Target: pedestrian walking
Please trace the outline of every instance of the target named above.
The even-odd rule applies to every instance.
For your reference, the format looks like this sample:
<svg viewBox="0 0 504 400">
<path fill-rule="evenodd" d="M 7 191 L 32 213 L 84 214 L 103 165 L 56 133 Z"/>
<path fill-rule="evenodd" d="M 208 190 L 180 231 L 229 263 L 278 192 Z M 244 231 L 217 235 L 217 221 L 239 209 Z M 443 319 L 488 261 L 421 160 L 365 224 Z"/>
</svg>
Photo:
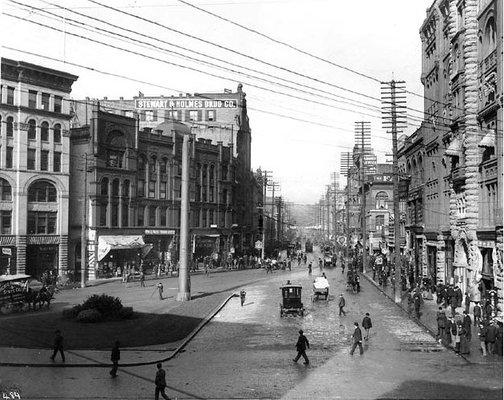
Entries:
<svg viewBox="0 0 504 400">
<path fill-rule="evenodd" d="M 498 332 L 498 328 L 494 320 L 487 326 L 486 333 L 486 340 L 487 353 L 490 355 L 495 354 L 495 343 L 497 338 Z"/>
<path fill-rule="evenodd" d="M 111 371 L 110 372 L 111 377 L 114 378 L 117 376 L 118 367 L 118 363 L 120 359 L 120 350 L 119 345 L 120 345 L 119 341 L 116 340 L 112 349 L 111 354 L 111 359 L 113 366 Z"/>
<path fill-rule="evenodd" d="M 145 274 L 142 268 L 140 271 L 140 278 L 139 276 L 140 282 L 140 287 L 145 287 Z"/>
<path fill-rule="evenodd" d="M 352 347 L 350 353 L 352 356 L 357 346 L 359 346 L 359 350 L 361 355 L 363 354 L 362 339 L 362 334 L 358 324 L 358 322 L 354 322 L 354 331 L 352 335 L 353 341 Z"/>
<path fill-rule="evenodd" d="M 55 333 L 54 343 L 53 348 L 53 353 L 51 357 L 50 357 L 52 361 L 55 361 L 55 358 L 58 352 L 60 353 L 63 362 L 65 362 L 65 358 L 63 346 L 63 340 L 64 340 L 60 330 L 56 330 Z"/>
<path fill-rule="evenodd" d="M 245 300 L 246 295 L 246 291 L 242 289 L 240 292 L 240 296 L 241 306 L 243 307 Z"/>
<path fill-rule="evenodd" d="M 455 295 L 457 306 L 457 307 L 461 307 L 463 298 L 463 294 L 461 288 L 458 286 L 456 286 L 455 289 Z"/>
<path fill-rule="evenodd" d="M 469 317 L 468 311 L 464 310 L 463 315 L 463 319 L 462 324 L 464 329 L 466 333 L 466 337 L 469 342 L 471 341 L 472 335 L 471 329 L 472 323 L 470 316 Z"/>
<path fill-rule="evenodd" d="M 466 329 L 465 325 L 461 325 L 460 328 L 460 346 L 459 351 L 460 349 L 460 354 L 466 355 L 470 353 L 469 339 L 468 338 L 470 334 L 470 328 L 471 326 L 469 324 L 469 331 L 467 330 Z"/>
<path fill-rule="evenodd" d="M 346 302 L 343 296 L 343 294 L 340 294 L 339 303 L 338 302 L 339 310 L 339 316 L 343 315 L 346 316 L 346 311 L 345 313 L 344 308 L 346 304 Z"/>
<path fill-rule="evenodd" d="M 155 380 L 155 400 L 159 400 L 159 396 L 161 393 L 161 395 L 165 400 L 169 400 L 169 397 L 166 395 L 165 390 L 167 385 L 166 382 L 166 373 L 164 369 L 162 369 L 162 365 L 161 363 L 157 363 L 157 370 Z"/>
<path fill-rule="evenodd" d="M 160 281 L 157 285 L 157 287 L 160 301 L 161 300 L 163 300 L 163 285 Z"/>
<path fill-rule="evenodd" d="M 452 317 L 451 321 L 452 321 L 451 325 L 452 345 L 456 353 L 460 353 L 460 326 Z"/>
<path fill-rule="evenodd" d="M 465 310 L 468 315 L 470 310 L 470 305 L 471 299 L 469 293 L 470 292 L 466 292 L 464 299 Z"/>
<path fill-rule="evenodd" d="M 365 331 L 365 335 L 364 339 L 367 340 L 369 339 L 370 330 L 372 327 L 372 322 L 368 312 L 367 314 L 366 312 L 364 319 L 363 317 L 362 326 Z"/>
<path fill-rule="evenodd" d="M 304 364 L 307 365 L 309 364 L 309 360 L 306 354 L 306 349 L 309 349 L 309 342 L 305 335 L 303 334 L 303 330 L 299 330 L 299 336 L 296 345 L 297 355 L 293 360 L 296 364 L 300 357 L 303 357 L 305 361 Z"/>
<path fill-rule="evenodd" d="M 310 262 L 308 265 L 308 275 L 311 275 L 312 273 L 312 265 Z"/>
<path fill-rule="evenodd" d="M 445 338 L 446 335 L 445 330 L 447 326 L 447 318 L 445 313 L 442 307 L 439 307 L 438 311 L 437 312 L 437 318 L 436 316 L 437 322 L 437 327 L 438 329 L 437 334 L 437 338 L 439 342 L 442 342 Z"/>
<path fill-rule="evenodd" d="M 415 314 L 417 319 L 420 319 L 421 315 L 420 306 L 421 308 L 422 301 L 422 297 L 420 293 L 416 293 L 414 296 L 414 304 Z"/>
<path fill-rule="evenodd" d="M 486 327 L 484 323 L 480 321 L 478 333 L 478 337 L 480 342 L 480 347 L 483 356 L 487 356 L 486 343 Z"/>
<path fill-rule="evenodd" d="M 454 294 L 450 299 L 450 304 L 452 316 L 454 317 L 456 313 L 457 303 L 457 298 Z"/>
<path fill-rule="evenodd" d="M 478 326 L 480 324 L 481 320 L 482 310 L 480 304 L 479 306 L 479 302 L 475 302 L 475 304 L 473 308 L 473 312 L 474 326 Z"/>
</svg>

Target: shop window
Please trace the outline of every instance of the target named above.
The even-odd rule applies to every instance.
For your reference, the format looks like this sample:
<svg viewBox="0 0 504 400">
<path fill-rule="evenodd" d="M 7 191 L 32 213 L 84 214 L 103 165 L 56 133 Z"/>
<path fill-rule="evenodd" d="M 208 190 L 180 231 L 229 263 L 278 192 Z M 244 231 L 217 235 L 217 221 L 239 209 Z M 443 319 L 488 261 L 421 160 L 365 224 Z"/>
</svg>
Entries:
<svg viewBox="0 0 504 400">
<path fill-rule="evenodd" d="M 47 150 L 41 150 L 41 158 L 40 169 L 43 171 L 48 171 L 49 155 L 49 151 Z"/>
<path fill-rule="evenodd" d="M 13 105 L 14 105 L 14 94 L 15 88 L 13 87 L 7 86 L 7 93 L 6 104 Z"/>
<path fill-rule="evenodd" d="M 28 107 L 34 109 L 38 108 L 37 107 L 37 91 L 29 90 L 28 101 Z"/>
<path fill-rule="evenodd" d="M 59 124 L 55 124 L 53 130 L 53 139 L 54 143 L 61 143 L 61 125 Z"/>
<path fill-rule="evenodd" d="M 13 147 L 7 146 L 6 149 L 6 168 L 12 168 L 13 166 Z"/>
<path fill-rule="evenodd" d="M 42 180 L 38 180 L 31 184 L 28 190 L 28 202 L 56 202 L 57 198 L 57 191 L 55 186 L 50 182 Z"/>
<path fill-rule="evenodd" d="M 49 103 L 50 95 L 47 93 L 42 93 L 42 99 L 41 106 L 42 104 L 42 109 L 45 110 L 49 111 Z"/>
<path fill-rule="evenodd" d="M 6 136 L 9 137 L 13 137 L 13 133 L 14 119 L 11 115 L 10 117 L 7 117 L 6 122 Z"/>
<path fill-rule="evenodd" d="M 150 206 L 149 209 L 149 226 L 156 226 L 156 210 L 157 210 L 155 206 Z"/>
<path fill-rule="evenodd" d="M 56 172 L 61 172 L 61 152 L 54 152 L 53 155 L 53 171 Z"/>
<path fill-rule="evenodd" d="M 40 126 L 41 138 L 42 141 L 49 141 L 49 126 L 48 122 L 44 121 L 43 121 Z"/>
<path fill-rule="evenodd" d="M 4 210 L 0 211 L 0 233 L 3 234 L 11 234 L 12 224 L 12 211 L 8 210 Z"/>
<path fill-rule="evenodd" d="M 2 178 L 0 178 L 0 200 L 5 201 L 11 201 L 12 199 L 12 188 L 8 181 Z"/>
<path fill-rule="evenodd" d="M 36 122 L 34 119 L 30 119 L 28 122 L 28 139 L 33 140 L 37 139 L 36 138 Z"/>
<path fill-rule="evenodd" d="M 56 234 L 56 230 L 57 212 L 52 212 L 29 211 L 28 214 L 28 234 Z"/>
<path fill-rule="evenodd" d="M 54 96 L 54 112 L 57 113 L 61 113 L 62 111 L 62 100 L 63 100 L 61 96 Z"/>
</svg>

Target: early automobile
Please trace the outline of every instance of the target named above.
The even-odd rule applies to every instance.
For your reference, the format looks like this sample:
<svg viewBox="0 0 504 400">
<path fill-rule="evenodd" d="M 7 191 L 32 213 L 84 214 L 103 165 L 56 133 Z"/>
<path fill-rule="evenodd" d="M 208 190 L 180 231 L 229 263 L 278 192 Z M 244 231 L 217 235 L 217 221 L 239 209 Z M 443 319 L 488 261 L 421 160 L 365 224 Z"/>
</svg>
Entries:
<svg viewBox="0 0 504 400">
<path fill-rule="evenodd" d="M 280 316 L 283 317 L 284 315 L 291 314 L 303 316 L 305 311 L 301 298 L 302 291 L 302 287 L 303 286 L 289 283 L 281 287 L 282 297 L 282 301 L 280 304 Z"/>
</svg>

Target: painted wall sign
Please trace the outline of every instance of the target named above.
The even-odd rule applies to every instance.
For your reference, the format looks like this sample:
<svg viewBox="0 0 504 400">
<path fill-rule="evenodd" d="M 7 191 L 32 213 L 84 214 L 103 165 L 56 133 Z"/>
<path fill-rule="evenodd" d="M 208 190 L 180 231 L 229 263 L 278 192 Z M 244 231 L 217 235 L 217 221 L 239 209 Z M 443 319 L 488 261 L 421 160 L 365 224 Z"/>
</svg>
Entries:
<svg viewBox="0 0 504 400">
<path fill-rule="evenodd" d="M 153 98 L 147 99 L 144 98 L 140 99 L 135 99 L 135 108 L 143 110 L 162 109 L 186 109 L 229 108 L 237 108 L 237 100 L 229 99 L 180 99 L 158 98 Z"/>
</svg>

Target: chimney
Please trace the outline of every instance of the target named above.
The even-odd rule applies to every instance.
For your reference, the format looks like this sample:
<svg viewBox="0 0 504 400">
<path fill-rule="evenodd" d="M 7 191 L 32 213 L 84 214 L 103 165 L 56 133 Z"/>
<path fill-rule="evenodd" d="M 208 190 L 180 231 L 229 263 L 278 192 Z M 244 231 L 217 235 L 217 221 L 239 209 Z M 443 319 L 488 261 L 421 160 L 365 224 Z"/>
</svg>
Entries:
<svg viewBox="0 0 504 400">
<path fill-rule="evenodd" d="M 119 97 L 119 100 L 122 101 L 124 100 L 124 97 L 120 96 L 122 97 Z"/>
<path fill-rule="evenodd" d="M 103 97 L 103 100 L 108 100 L 108 97 Z"/>
</svg>

